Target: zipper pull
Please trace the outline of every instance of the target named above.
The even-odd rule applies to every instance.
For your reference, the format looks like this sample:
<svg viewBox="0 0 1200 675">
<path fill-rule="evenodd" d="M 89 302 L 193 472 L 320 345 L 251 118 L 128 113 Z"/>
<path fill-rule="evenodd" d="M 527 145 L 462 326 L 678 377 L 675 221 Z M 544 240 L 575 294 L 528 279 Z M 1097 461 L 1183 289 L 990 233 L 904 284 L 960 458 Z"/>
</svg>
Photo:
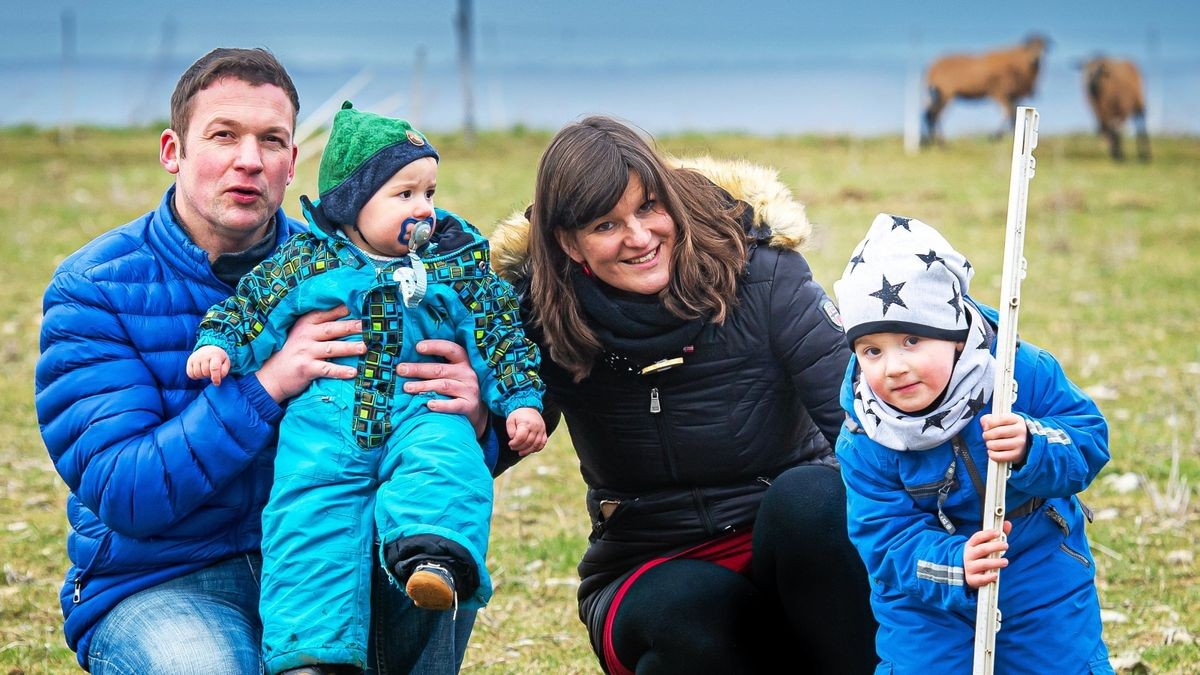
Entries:
<svg viewBox="0 0 1200 675">
<path fill-rule="evenodd" d="M 661 407 L 658 388 L 656 387 L 651 389 L 650 396 L 650 412 L 653 414 L 657 414 L 661 412 Z"/>
<path fill-rule="evenodd" d="M 81 596 L 82 584 L 81 577 L 77 576 L 74 583 L 74 592 L 72 598 L 72 602 L 75 604 L 79 604 L 81 601 Z"/>
</svg>

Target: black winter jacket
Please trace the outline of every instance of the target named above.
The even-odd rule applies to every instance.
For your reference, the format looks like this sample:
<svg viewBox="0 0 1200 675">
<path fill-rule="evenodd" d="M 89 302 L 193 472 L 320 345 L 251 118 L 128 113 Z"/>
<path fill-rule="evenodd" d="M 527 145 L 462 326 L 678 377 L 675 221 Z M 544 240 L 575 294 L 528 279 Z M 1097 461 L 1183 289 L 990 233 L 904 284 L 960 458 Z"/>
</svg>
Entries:
<svg viewBox="0 0 1200 675">
<path fill-rule="evenodd" d="M 552 360 L 543 344 L 542 376 L 547 386 L 547 412 L 562 411 L 588 487 L 587 507 L 592 523 L 589 547 L 579 566 L 581 600 L 644 561 L 750 526 L 769 482 L 786 469 L 805 463 L 835 464 L 832 447 L 844 417 L 837 394 L 850 355 L 832 302 L 814 278 L 805 259 L 791 247 L 801 243 L 809 228 L 801 207 L 756 202 L 757 192 L 720 174 L 721 167 L 705 173 L 736 197 L 751 203 L 761 241 L 752 248 L 736 304 L 723 325 L 706 325 L 696 337 L 683 365 L 651 375 L 639 375 L 599 362 L 579 384 Z M 522 287 L 524 233 L 511 230 L 522 223 L 509 221 L 492 238 L 499 251 L 497 270 Z M 777 226 L 763 219 L 774 210 L 802 220 Z M 771 173 L 773 196 L 784 190 Z M 742 177 L 744 165 L 733 167 L 736 180 Z M 529 335 L 539 342 L 536 328 Z"/>
</svg>

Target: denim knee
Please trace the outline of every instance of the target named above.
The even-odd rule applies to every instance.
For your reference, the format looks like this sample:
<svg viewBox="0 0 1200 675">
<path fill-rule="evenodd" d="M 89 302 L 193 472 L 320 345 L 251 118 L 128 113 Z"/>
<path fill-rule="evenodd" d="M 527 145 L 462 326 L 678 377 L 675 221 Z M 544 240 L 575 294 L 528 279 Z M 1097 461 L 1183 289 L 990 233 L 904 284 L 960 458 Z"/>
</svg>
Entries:
<svg viewBox="0 0 1200 675">
<path fill-rule="evenodd" d="M 186 675 L 217 672 L 247 674 L 262 673 L 259 641 L 261 630 L 258 617 L 258 580 L 255 560 L 238 557 L 132 595 L 116 606 L 97 626 L 88 647 L 88 663 L 92 675 L 129 675 L 147 673 L 167 675 Z"/>
</svg>

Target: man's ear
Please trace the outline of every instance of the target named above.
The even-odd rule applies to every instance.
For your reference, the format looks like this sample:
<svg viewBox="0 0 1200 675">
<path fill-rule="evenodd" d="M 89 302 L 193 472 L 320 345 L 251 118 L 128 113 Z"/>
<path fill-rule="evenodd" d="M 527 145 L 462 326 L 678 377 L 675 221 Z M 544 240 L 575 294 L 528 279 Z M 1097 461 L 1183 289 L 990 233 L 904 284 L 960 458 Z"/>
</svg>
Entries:
<svg viewBox="0 0 1200 675">
<path fill-rule="evenodd" d="M 292 149 L 292 153 L 291 162 L 288 175 L 286 181 L 286 185 L 290 186 L 294 179 L 298 155 L 298 145 L 293 142 Z"/>
<path fill-rule="evenodd" d="M 160 163 L 168 173 L 175 174 L 179 173 L 179 160 L 182 155 L 182 141 L 177 132 L 169 128 L 163 131 L 160 137 Z"/>
<path fill-rule="evenodd" d="M 563 229 L 556 229 L 555 236 L 560 246 L 567 255 L 576 263 L 581 264 L 584 262 L 584 257 L 576 245 L 574 233 Z"/>
</svg>

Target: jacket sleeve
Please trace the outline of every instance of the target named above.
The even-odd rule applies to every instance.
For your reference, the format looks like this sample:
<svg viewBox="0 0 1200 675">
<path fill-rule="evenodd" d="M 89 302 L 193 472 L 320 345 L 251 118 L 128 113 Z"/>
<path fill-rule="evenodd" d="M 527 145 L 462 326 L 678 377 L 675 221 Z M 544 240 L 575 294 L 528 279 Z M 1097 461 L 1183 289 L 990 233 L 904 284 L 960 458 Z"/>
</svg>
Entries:
<svg viewBox="0 0 1200 675">
<path fill-rule="evenodd" d="M 847 520 L 849 537 L 858 550 L 873 584 L 883 585 L 883 594 L 899 591 L 933 607 L 941 607 L 974 620 L 977 594 L 964 583 L 963 552 L 967 538 L 961 535 L 949 534 L 937 521 L 936 515 L 920 509 L 904 488 L 886 454 L 893 452 L 868 442 L 854 443 L 855 435 L 847 429 L 842 431 L 836 450 L 847 492 Z"/>
<path fill-rule="evenodd" d="M 832 447 L 835 443 L 844 417 L 839 401 L 839 390 L 850 354 L 833 302 L 814 279 L 808 264 L 801 255 L 788 251 L 780 252 L 772 286 L 770 305 L 770 330 L 772 350 L 787 369 L 794 386 L 809 414 Z"/>
<path fill-rule="evenodd" d="M 113 531 L 141 539 L 168 531 L 240 474 L 264 451 L 275 445 L 275 425 L 282 413 L 254 378 L 237 378 L 219 387 L 208 385 L 174 416 L 167 413 L 165 387 L 149 366 L 153 359 L 178 359 L 180 381 L 174 394 L 187 395 L 183 359 L 173 352 L 140 351 L 131 336 L 121 308 L 110 301 L 101 286 L 76 273 L 57 272 L 45 293 L 40 358 L 36 369 L 35 400 L 42 436 L 56 468 L 72 492 Z M 155 336 L 140 336 L 148 344 L 155 343 Z"/>
<path fill-rule="evenodd" d="M 280 349 L 286 341 L 289 329 L 303 312 L 301 300 L 302 288 L 301 280 L 288 277 L 295 265 L 291 258 L 291 247 L 286 244 L 271 256 L 257 265 L 240 280 L 234 295 L 209 309 L 199 325 L 196 346 L 214 345 L 223 348 L 231 360 L 231 372 L 238 376 L 256 372 L 269 357 Z"/>
<path fill-rule="evenodd" d="M 506 417 L 516 408 L 529 407 L 542 411 L 542 399 L 545 388 L 539 373 L 541 361 L 539 348 L 524 334 L 517 297 L 511 285 L 491 272 L 480 281 L 481 306 L 475 319 L 485 327 L 484 331 L 472 330 L 459 337 L 465 346 L 476 344 L 474 349 L 467 349 L 480 381 L 481 394 L 492 413 Z"/>
<path fill-rule="evenodd" d="M 543 383 L 547 380 L 541 376 L 543 369 L 556 367 L 547 359 L 544 363 L 541 359 L 541 349 L 538 345 L 541 335 L 539 327 L 528 322 L 528 318 L 532 313 L 528 297 L 528 279 L 520 278 L 513 288 L 523 326 L 523 332 L 534 348 L 538 350 L 539 378 Z M 497 476 L 518 463 L 523 457 L 510 448 L 505 419 L 494 415 L 490 421 L 491 430 L 499 443 L 498 458 L 492 474 Z M 556 430 L 562 418 L 561 410 L 549 390 L 545 389 L 542 395 L 542 414 L 548 436 Z"/>
<path fill-rule="evenodd" d="M 1009 479 L 1013 486 L 1030 494 L 1046 498 L 1065 497 L 1081 492 L 1087 488 L 1110 458 L 1107 423 L 1101 412 L 1089 396 L 1067 378 L 1060 364 L 1048 351 L 1031 348 L 1036 354 L 1029 369 L 1017 374 L 1019 386 L 1015 411 L 1025 417 L 1030 438 L 1029 451 L 1023 464 L 1011 472 Z"/>
</svg>

